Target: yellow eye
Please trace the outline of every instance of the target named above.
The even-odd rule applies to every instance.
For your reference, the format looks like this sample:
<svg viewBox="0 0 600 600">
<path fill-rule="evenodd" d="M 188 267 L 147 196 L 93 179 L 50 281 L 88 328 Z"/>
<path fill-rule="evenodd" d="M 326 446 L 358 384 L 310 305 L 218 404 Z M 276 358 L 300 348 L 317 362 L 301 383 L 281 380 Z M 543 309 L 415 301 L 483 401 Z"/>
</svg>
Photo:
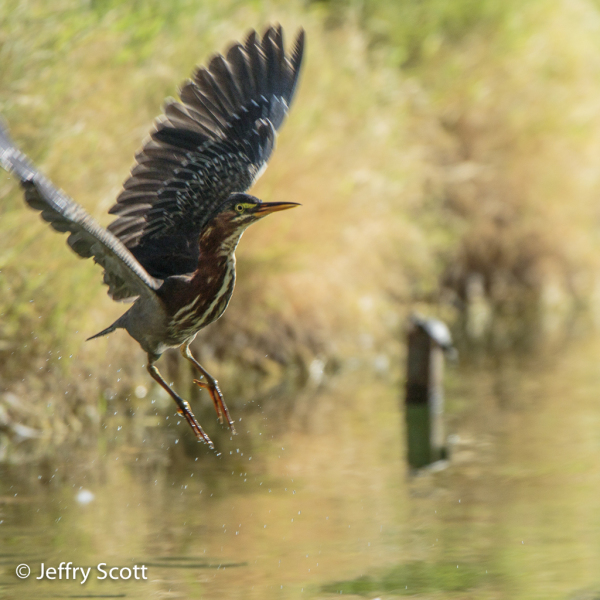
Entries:
<svg viewBox="0 0 600 600">
<path fill-rule="evenodd" d="M 237 204 L 235 207 L 236 212 L 240 213 L 239 214 L 243 213 L 245 208 L 244 205 L 240 203 L 241 204 Z"/>
</svg>

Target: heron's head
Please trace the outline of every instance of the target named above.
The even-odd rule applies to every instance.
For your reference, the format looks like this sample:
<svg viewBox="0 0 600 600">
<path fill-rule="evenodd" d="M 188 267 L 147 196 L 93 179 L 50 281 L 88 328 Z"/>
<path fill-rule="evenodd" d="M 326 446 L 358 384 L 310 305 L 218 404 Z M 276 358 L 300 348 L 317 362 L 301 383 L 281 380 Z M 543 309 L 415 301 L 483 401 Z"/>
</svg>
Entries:
<svg viewBox="0 0 600 600">
<path fill-rule="evenodd" d="M 228 222 L 237 229 L 239 227 L 245 228 L 256 221 L 272 213 L 296 207 L 299 204 L 288 202 L 263 202 L 257 198 L 251 195 L 243 193 L 234 193 L 218 208 L 219 216 Z"/>
<path fill-rule="evenodd" d="M 253 196 L 243 193 L 233 193 L 216 210 L 201 234 L 201 243 L 212 244 L 218 243 L 222 252 L 228 253 L 234 250 L 244 230 L 251 224 L 272 213 L 296 207 L 298 203 L 284 202 L 264 202 Z"/>
</svg>

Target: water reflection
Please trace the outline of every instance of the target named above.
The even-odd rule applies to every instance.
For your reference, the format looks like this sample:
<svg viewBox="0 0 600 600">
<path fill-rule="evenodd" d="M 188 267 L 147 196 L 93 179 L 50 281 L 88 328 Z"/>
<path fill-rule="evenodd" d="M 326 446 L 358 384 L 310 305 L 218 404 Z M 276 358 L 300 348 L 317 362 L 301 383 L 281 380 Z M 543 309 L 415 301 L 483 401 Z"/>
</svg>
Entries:
<svg viewBox="0 0 600 600">
<path fill-rule="evenodd" d="M 425 598 L 592 598 L 600 594 L 600 460 L 600 371 L 592 358 L 600 355 L 600 340 L 591 340 L 550 359 L 450 370 L 447 394 L 450 433 L 455 434 L 450 468 L 409 478 L 405 463 L 399 386 L 355 372 L 339 379 L 328 389 L 241 410 L 241 436 L 220 436 L 215 453 L 193 442 L 184 423 L 166 428 L 146 427 L 141 434 L 127 423 L 109 420 L 105 435 L 29 466 L 3 467 L 0 488 L 0 598 L 99 597 L 150 598 L 329 598 L 338 595 L 374 598 L 410 594 Z M 37 580 L 41 563 L 54 568 L 67 561 L 92 570 L 89 580 Z M 148 566 L 148 580 L 97 580 L 97 563 L 121 567 Z M 21 563 L 29 564 L 33 574 L 26 580 L 17 579 L 14 568 Z"/>
</svg>

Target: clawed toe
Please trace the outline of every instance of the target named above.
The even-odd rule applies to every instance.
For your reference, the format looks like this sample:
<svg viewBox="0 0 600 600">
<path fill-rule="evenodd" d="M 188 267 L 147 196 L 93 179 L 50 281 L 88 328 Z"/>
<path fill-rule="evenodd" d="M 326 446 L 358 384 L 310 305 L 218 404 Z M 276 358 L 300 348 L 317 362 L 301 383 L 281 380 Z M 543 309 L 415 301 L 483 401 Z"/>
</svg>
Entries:
<svg viewBox="0 0 600 600">
<path fill-rule="evenodd" d="M 212 382 L 205 382 L 194 378 L 194 383 L 203 389 L 207 390 L 212 400 L 220 423 L 222 424 L 225 417 L 232 434 L 236 434 L 235 428 L 226 405 L 222 394 L 218 386 L 216 381 Z"/>
<path fill-rule="evenodd" d="M 188 405 L 185 409 L 178 409 L 177 413 L 184 417 L 192 429 L 197 439 L 204 442 L 212 449 L 214 449 L 214 445 L 212 441 L 209 437 L 204 431 L 196 419 Z"/>
<path fill-rule="evenodd" d="M 188 343 L 181 346 L 181 353 L 183 357 L 190 361 L 201 374 L 201 377 L 205 380 L 193 379 L 194 383 L 203 389 L 207 390 L 212 400 L 220 423 L 222 424 L 225 419 L 232 433 L 236 433 L 234 425 L 217 382 L 200 364 L 193 356 L 190 351 Z"/>
</svg>

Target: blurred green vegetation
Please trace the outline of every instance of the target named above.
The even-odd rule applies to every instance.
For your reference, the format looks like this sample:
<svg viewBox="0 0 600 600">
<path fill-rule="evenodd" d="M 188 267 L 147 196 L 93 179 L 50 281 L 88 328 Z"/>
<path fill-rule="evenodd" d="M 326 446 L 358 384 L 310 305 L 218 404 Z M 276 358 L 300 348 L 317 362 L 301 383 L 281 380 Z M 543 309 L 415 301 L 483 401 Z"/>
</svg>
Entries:
<svg viewBox="0 0 600 600">
<path fill-rule="evenodd" d="M 264 200 L 301 201 L 302 209 L 273 217 L 247 231 L 238 251 L 239 280 L 226 316 L 199 335 L 196 352 L 220 379 L 225 392 L 246 400 L 288 377 L 300 384 L 309 381 L 315 361 L 331 371 L 348 361 L 380 366 L 395 378 L 403 350 L 398 338 L 403 320 L 414 307 L 466 326 L 477 288 L 484 315 L 476 335 L 506 346 L 533 323 L 551 335 L 576 313 L 593 306 L 600 289 L 598 222 L 600 135 L 600 12 L 595 2 L 559 3 L 543 0 L 516 2 L 416 0 L 333 0 L 317 2 L 179 0 L 159 2 L 5 0 L 0 6 L 0 112 L 9 123 L 14 139 L 52 180 L 107 225 L 109 209 L 164 98 L 200 63 L 251 28 L 281 21 L 290 41 L 300 25 L 307 30 L 308 49 L 299 92 L 270 165 L 253 192 Z M 100 270 L 67 251 L 65 241 L 25 207 L 16 182 L 4 175 L 0 180 L 0 393 L 9 391 L 43 409 L 44 417 L 7 414 L 36 426 L 48 422 L 63 433 L 100 419 L 108 398 L 148 385 L 141 351 L 123 332 L 84 345 L 83 340 L 111 322 L 124 308 L 103 297 Z M 163 361 L 170 378 L 189 385 L 187 374 L 173 357 Z"/>
</svg>

